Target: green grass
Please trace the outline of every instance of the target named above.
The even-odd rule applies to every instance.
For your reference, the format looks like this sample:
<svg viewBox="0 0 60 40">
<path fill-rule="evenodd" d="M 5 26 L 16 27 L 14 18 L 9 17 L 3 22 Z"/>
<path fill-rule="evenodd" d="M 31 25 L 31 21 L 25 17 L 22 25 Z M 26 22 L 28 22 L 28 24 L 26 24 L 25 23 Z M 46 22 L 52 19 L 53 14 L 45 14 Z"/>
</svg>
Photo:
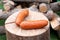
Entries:
<svg viewBox="0 0 60 40">
<path fill-rule="evenodd" d="M 57 13 L 60 17 L 60 12 L 58 12 Z"/>
<path fill-rule="evenodd" d="M 55 33 L 51 33 L 51 38 L 49 39 L 54 40 L 58 40 L 56 35 L 53 34 Z"/>
<path fill-rule="evenodd" d="M 6 35 L 4 34 L 2 35 L 0 35 L 0 40 L 6 40 Z"/>
<path fill-rule="evenodd" d="M 58 3 L 60 0 L 57 0 Z"/>
<path fill-rule="evenodd" d="M 0 40 L 6 40 L 6 35 L 4 34 L 0 34 Z M 5 21 L 6 20 L 0 20 L 0 26 L 4 25 Z"/>
<path fill-rule="evenodd" d="M 6 40 L 6 35 L 4 34 L 0 34 L 0 40 Z M 0 26 L 4 25 L 5 21 L 6 20 L 0 20 Z M 3 3 L 2 5 L 1 0 L 0 1 L 0 9 L 4 9 L 3 7 Z"/>
<path fill-rule="evenodd" d="M 50 39 L 53 40 L 58 40 L 58 36 L 56 31 L 51 28 L 50 31 Z"/>
<path fill-rule="evenodd" d="M 3 4 L 1 0 L 0 2 L 0 9 L 3 9 L 4 10 Z"/>
<path fill-rule="evenodd" d="M 4 24 L 5 20 L 0 20 L 0 26 L 4 25 L 5 23 Z"/>
</svg>

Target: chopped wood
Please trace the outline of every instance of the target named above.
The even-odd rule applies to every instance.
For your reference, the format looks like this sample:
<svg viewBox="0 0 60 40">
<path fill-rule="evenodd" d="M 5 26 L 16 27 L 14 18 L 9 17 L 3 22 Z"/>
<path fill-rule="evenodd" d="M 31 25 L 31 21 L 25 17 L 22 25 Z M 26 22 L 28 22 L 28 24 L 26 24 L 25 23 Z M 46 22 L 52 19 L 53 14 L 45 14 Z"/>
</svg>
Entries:
<svg viewBox="0 0 60 40">
<path fill-rule="evenodd" d="M 33 11 L 37 11 L 38 12 L 37 6 L 35 5 L 31 5 L 33 6 L 29 7 L 29 10 Z"/>
<path fill-rule="evenodd" d="M 43 3 L 42 2 L 39 6 L 39 11 L 43 13 L 47 12 L 48 11 L 47 4 Z"/>
<path fill-rule="evenodd" d="M 4 26 L 0 26 L 0 34 L 2 34 L 7 33 L 5 31 L 5 27 Z"/>
<path fill-rule="evenodd" d="M 0 19 L 7 19 L 9 16 L 18 11 L 21 9 L 21 6 L 18 7 L 18 6 L 12 10 L 8 12 L 6 11 L 2 11 L 2 13 L 0 13 Z"/>
<path fill-rule="evenodd" d="M 55 3 L 50 3 L 50 6 L 52 10 L 56 12 L 60 11 L 60 2 L 53 2 Z"/>
<path fill-rule="evenodd" d="M 56 19 L 55 19 L 51 21 L 51 27 L 55 30 L 59 30 L 60 28 L 60 24 L 58 20 Z"/>
<path fill-rule="evenodd" d="M 55 18 L 55 14 L 52 10 L 48 10 L 46 14 L 45 12 L 45 15 L 49 20 L 50 21 L 54 19 Z"/>
</svg>

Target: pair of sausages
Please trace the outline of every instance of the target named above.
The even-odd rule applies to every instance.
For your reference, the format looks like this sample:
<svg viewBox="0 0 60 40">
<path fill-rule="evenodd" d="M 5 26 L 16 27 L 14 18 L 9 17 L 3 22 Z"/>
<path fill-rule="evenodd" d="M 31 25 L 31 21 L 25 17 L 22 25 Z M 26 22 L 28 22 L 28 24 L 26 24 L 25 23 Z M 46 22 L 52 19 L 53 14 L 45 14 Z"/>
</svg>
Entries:
<svg viewBox="0 0 60 40">
<path fill-rule="evenodd" d="M 24 11 L 19 12 L 19 13 L 16 20 L 16 24 L 18 25 L 23 29 L 39 29 L 45 27 L 48 23 L 48 21 L 46 20 L 37 20 L 33 21 L 35 20 L 30 20 L 24 21 L 24 18 L 28 16 L 29 14 L 29 10 L 27 9 L 22 10 Z"/>
</svg>

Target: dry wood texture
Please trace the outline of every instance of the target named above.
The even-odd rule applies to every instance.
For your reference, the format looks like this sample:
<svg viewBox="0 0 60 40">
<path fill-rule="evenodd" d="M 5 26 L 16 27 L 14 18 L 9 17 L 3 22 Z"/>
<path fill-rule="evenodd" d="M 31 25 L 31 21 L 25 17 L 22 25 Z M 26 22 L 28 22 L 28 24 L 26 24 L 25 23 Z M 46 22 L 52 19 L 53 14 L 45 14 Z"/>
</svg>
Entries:
<svg viewBox="0 0 60 40">
<path fill-rule="evenodd" d="M 39 6 L 39 8 L 40 12 L 44 13 L 48 11 L 48 9 L 47 4 L 43 3 L 42 2 Z"/>
<path fill-rule="evenodd" d="M 50 38 L 50 33 L 49 26 L 49 22 L 48 25 L 43 28 L 39 29 L 26 30 L 24 30 L 17 26 L 15 22 L 17 16 L 20 11 L 18 12 L 17 12 L 12 15 L 6 20 L 5 25 L 6 32 L 7 40 L 49 40 Z M 36 12 L 29 10 L 29 16 L 26 17 L 25 20 L 47 20 L 48 22 L 48 20 L 43 14 L 43 13 Z M 42 17 L 42 18 L 41 19 L 41 17 Z"/>
<path fill-rule="evenodd" d="M 52 10 L 56 12 L 59 11 L 60 11 L 60 2 L 54 2 L 56 3 L 51 3 L 50 6 Z"/>
<path fill-rule="evenodd" d="M 50 6 L 48 3 L 49 7 L 46 9 L 51 9 L 56 12 L 59 11 L 60 11 L 60 2 L 56 2 L 54 3 L 50 3 Z M 16 8 L 16 10 L 15 9 L 7 13 L 0 13 L 0 19 L 6 19 L 7 18 L 12 14 L 17 10 L 20 10 L 22 8 Z M 39 10 L 35 8 L 35 9 L 32 10 L 35 10 L 36 9 L 37 12 Z M 36 7 L 36 6 L 35 5 L 35 7 Z M 30 7 L 30 9 L 31 9 L 31 8 Z"/>
<path fill-rule="evenodd" d="M 15 35 L 10 33 L 11 32 L 6 31 L 7 40 L 49 40 L 50 39 L 49 35 L 50 36 L 49 30 L 47 31 L 46 32 L 42 34 L 37 36 L 25 37 Z"/>
<path fill-rule="evenodd" d="M 51 21 L 51 25 L 54 30 L 59 30 L 60 24 L 58 20 L 56 19 L 55 19 Z"/>
<path fill-rule="evenodd" d="M 55 15 L 55 18 L 54 19 L 50 21 L 51 25 L 51 27 L 55 30 L 60 30 L 60 18 L 57 14 L 53 14 Z"/>
<path fill-rule="evenodd" d="M 0 34 L 4 34 L 5 32 L 5 27 L 4 26 L 0 26 Z"/>
<path fill-rule="evenodd" d="M 18 11 L 21 9 L 21 6 L 18 6 L 12 10 L 8 12 L 6 11 L 2 11 L 0 14 L 0 19 L 7 19 L 9 16 Z"/>
</svg>

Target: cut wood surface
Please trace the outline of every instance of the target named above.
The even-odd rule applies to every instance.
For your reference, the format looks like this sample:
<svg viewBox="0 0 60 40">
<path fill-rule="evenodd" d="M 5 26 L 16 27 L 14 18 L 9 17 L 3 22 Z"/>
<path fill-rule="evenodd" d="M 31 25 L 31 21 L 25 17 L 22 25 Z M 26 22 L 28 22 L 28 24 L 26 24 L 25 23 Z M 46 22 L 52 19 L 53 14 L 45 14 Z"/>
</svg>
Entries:
<svg viewBox="0 0 60 40">
<path fill-rule="evenodd" d="M 49 40 L 50 36 L 50 35 L 49 32 L 50 34 L 49 27 L 49 23 L 48 24 L 48 25 L 43 28 L 39 29 L 26 30 L 24 30 L 17 26 L 15 22 L 17 16 L 19 12 L 17 12 L 15 13 L 9 17 L 8 18 L 5 23 L 5 27 L 6 31 L 7 40 Z M 25 20 L 47 20 L 49 22 L 48 20 L 43 14 L 43 13 L 36 12 L 29 10 L 29 16 L 26 17 Z M 13 20 L 10 20 L 11 19 Z"/>
<path fill-rule="evenodd" d="M 60 17 L 58 17 L 57 19 L 59 22 L 59 24 L 56 28 L 58 29 L 56 30 L 57 32 L 60 39 Z"/>
<path fill-rule="evenodd" d="M 56 19 L 55 19 L 51 21 L 51 25 L 54 30 L 59 30 L 60 24 L 58 20 Z"/>
<path fill-rule="evenodd" d="M 53 14 L 55 15 L 55 17 L 51 22 L 50 20 L 51 26 L 54 30 L 60 30 L 60 18 L 57 14 Z"/>
<path fill-rule="evenodd" d="M 39 6 L 39 8 L 40 12 L 44 13 L 48 11 L 48 9 L 47 4 L 43 3 L 42 2 Z"/>
</svg>

